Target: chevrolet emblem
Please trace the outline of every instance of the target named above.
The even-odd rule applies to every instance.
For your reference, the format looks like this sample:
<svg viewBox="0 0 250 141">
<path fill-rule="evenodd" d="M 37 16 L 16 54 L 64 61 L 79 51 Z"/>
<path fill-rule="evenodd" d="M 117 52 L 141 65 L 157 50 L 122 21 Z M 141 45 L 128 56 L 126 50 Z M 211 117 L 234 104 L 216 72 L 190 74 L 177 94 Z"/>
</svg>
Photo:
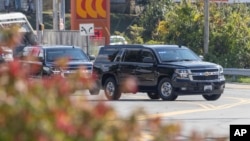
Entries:
<svg viewBox="0 0 250 141">
<path fill-rule="evenodd" d="M 204 73 L 205 76 L 208 76 L 212 73 L 207 72 Z"/>
</svg>

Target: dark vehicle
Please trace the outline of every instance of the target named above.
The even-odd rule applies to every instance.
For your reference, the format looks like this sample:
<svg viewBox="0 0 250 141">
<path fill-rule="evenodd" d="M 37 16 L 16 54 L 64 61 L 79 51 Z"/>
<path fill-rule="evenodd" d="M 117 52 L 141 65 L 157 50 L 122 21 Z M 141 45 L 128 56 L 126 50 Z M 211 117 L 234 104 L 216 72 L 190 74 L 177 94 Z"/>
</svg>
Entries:
<svg viewBox="0 0 250 141">
<path fill-rule="evenodd" d="M 21 62 L 28 64 L 41 66 L 39 71 L 31 75 L 35 75 L 43 77 L 44 76 L 48 76 L 56 74 L 61 74 L 59 75 L 65 76 L 69 75 L 74 72 L 78 69 L 83 66 L 86 68 L 87 73 L 92 74 L 93 64 L 90 59 L 90 58 L 80 47 L 70 46 L 63 46 L 55 45 L 49 46 L 29 46 L 25 47 L 22 51 L 22 56 L 20 56 L 20 58 L 24 58 L 27 56 L 37 57 L 37 61 L 24 60 Z M 67 66 L 64 67 L 66 68 L 58 68 L 55 63 L 56 59 L 57 60 L 61 58 L 66 58 L 68 59 Z M 92 60 L 95 58 L 91 58 Z"/>
<path fill-rule="evenodd" d="M 37 78 L 48 77 L 54 75 L 61 75 L 62 77 L 66 77 L 74 73 L 83 66 L 85 69 L 83 73 L 87 73 L 87 76 L 92 77 L 93 64 L 94 63 L 90 61 L 96 59 L 91 56 L 89 56 L 79 47 L 74 46 L 56 45 L 47 46 L 42 45 L 44 46 L 28 46 L 23 49 L 21 53 L 23 55 L 19 56 L 19 58 L 22 63 L 28 67 L 35 68 L 37 68 L 36 71 L 31 71 L 29 75 L 33 78 Z M 56 61 L 61 58 L 67 58 L 67 65 L 62 67 L 57 66 L 55 62 Z M 32 60 L 26 59 L 30 57 L 30 58 L 34 57 L 38 59 Z M 97 93 L 93 90 L 89 90 L 91 94 Z"/>
<path fill-rule="evenodd" d="M 191 50 L 187 47 L 174 45 L 111 45 L 107 46 L 101 47 L 98 55 L 94 63 L 94 71 L 98 78 L 97 84 L 104 90 L 106 97 L 110 100 L 118 100 L 123 92 L 120 86 L 127 77 L 132 76 L 137 79 L 138 87 L 138 92 L 146 92 L 150 99 L 159 99 L 171 101 L 175 100 L 180 95 L 202 95 L 207 100 L 215 100 L 219 99 L 225 88 L 225 79 L 223 73 L 223 68 L 219 65 L 204 61 Z"/>
</svg>

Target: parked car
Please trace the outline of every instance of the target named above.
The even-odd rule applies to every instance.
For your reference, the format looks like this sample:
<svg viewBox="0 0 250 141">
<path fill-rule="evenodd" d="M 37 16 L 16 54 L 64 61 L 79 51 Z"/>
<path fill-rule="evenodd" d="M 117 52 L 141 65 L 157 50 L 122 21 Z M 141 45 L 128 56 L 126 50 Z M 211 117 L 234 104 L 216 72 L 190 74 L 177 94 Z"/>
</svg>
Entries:
<svg viewBox="0 0 250 141">
<path fill-rule="evenodd" d="M 23 60 L 24 63 L 29 63 L 41 65 L 40 69 L 41 70 L 34 75 L 40 75 L 41 77 L 45 76 L 49 76 L 51 75 L 60 73 L 62 76 L 66 76 L 71 74 L 72 73 L 73 73 L 82 66 L 84 66 L 89 74 L 92 74 L 93 63 L 90 61 L 94 59 L 95 58 L 91 58 L 79 47 L 73 46 L 69 46 L 61 45 L 63 46 L 57 45 L 41 45 L 37 46 L 28 46 L 24 47 L 21 53 L 22 55 L 18 57 L 20 58 L 24 58 L 27 56 L 31 56 L 39 58 L 36 60 L 37 62 L 32 61 L 28 60 Z M 55 61 L 61 58 L 68 58 L 67 66 L 64 67 L 66 68 L 57 68 Z"/>
<path fill-rule="evenodd" d="M 87 76 L 92 77 L 93 66 L 93 62 L 90 60 L 92 60 L 96 59 L 92 56 L 87 55 L 82 49 L 82 48 L 76 46 L 54 45 L 40 45 L 38 46 L 28 46 L 24 47 L 22 51 L 20 53 L 19 58 L 23 65 L 26 65 L 27 67 L 36 68 L 36 71 L 32 71 L 31 70 L 30 75 L 32 78 L 36 78 L 49 77 L 53 75 L 59 75 L 63 77 L 67 77 L 72 74 L 76 73 L 76 71 L 82 67 L 86 68 L 85 69 L 83 73 L 86 73 Z M 60 67 L 62 66 L 57 66 L 55 62 L 56 61 L 61 58 L 67 58 L 67 62 L 66 66 Z M 89 90 L 91 94 L 95 94 L 96 92 L 94 88 L 90 90 Z M 36 59 L 31 59 L 31 60 L 26 58 L 38 58 Z"/>
<path fill-rule="evenodd" d="M 111 36 L 110 37 L 110 45 L 118 45 L 127 44 L 127 43 L 126 39 L 122 36 L 117 35 L 113 35 Z"/>
<path fill-rule="evenodd" d="M 204 61 L 191 50 L 185 46 L 171 45 L 110 45 L 108 46 L 104 46 L 100 48 L 99 53 L 94 62 L 94 71 L 98 78 L 96 83 L 104 90 L 107 99 L 112 100 L 118 100 L 123 92 L 122 87 L 123 82 L 130 76 L 136 78 L 138 86 L 137 92 L 147 93 L 148 97 L 152 99 L 159 99 L 173 101 L 180 95 L 202 95 L 207 100 L 215 100 L 219 99 L 225 88 L 225 80 L 222 66 L 214 63 Z"/>
</svg>

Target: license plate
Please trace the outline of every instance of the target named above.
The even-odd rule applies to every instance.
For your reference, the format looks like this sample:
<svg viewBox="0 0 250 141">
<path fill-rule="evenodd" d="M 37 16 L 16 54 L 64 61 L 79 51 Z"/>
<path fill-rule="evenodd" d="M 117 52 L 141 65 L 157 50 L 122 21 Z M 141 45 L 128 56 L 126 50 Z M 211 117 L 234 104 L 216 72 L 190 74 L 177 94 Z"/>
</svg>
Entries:
<svg viewBox="0 0 250 141">
<path fill-rule="evenodd" d="M 212 91 L 212 85 L 205 85 L 204 87 L 204 91 Z"/>
</svg>

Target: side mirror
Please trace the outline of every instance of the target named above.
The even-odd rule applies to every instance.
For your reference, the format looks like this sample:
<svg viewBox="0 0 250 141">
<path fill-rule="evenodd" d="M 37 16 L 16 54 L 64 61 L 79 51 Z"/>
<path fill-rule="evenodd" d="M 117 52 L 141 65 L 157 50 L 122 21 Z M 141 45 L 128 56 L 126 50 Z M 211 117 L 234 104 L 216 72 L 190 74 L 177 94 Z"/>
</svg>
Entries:
<svg viewBox="0 0 250 141">
<path fill-rule="evenodd" d="M 204 56 L 200 55 L 199 54 L 199 58 L 202 60 L 204 60 Z"/>
<path fill-rule="evenodd" d="M 93 55 L 89 55 L 89 59 L 91 60 L 95 60 L 95 56 Z"/>
<path fill-rule="evenodd" d="M 153 58 L 149 57 L 144 57 L 142 61 L 144 62 L 142 63 L 154 63 L 155 62 Z"/>
</svg>

